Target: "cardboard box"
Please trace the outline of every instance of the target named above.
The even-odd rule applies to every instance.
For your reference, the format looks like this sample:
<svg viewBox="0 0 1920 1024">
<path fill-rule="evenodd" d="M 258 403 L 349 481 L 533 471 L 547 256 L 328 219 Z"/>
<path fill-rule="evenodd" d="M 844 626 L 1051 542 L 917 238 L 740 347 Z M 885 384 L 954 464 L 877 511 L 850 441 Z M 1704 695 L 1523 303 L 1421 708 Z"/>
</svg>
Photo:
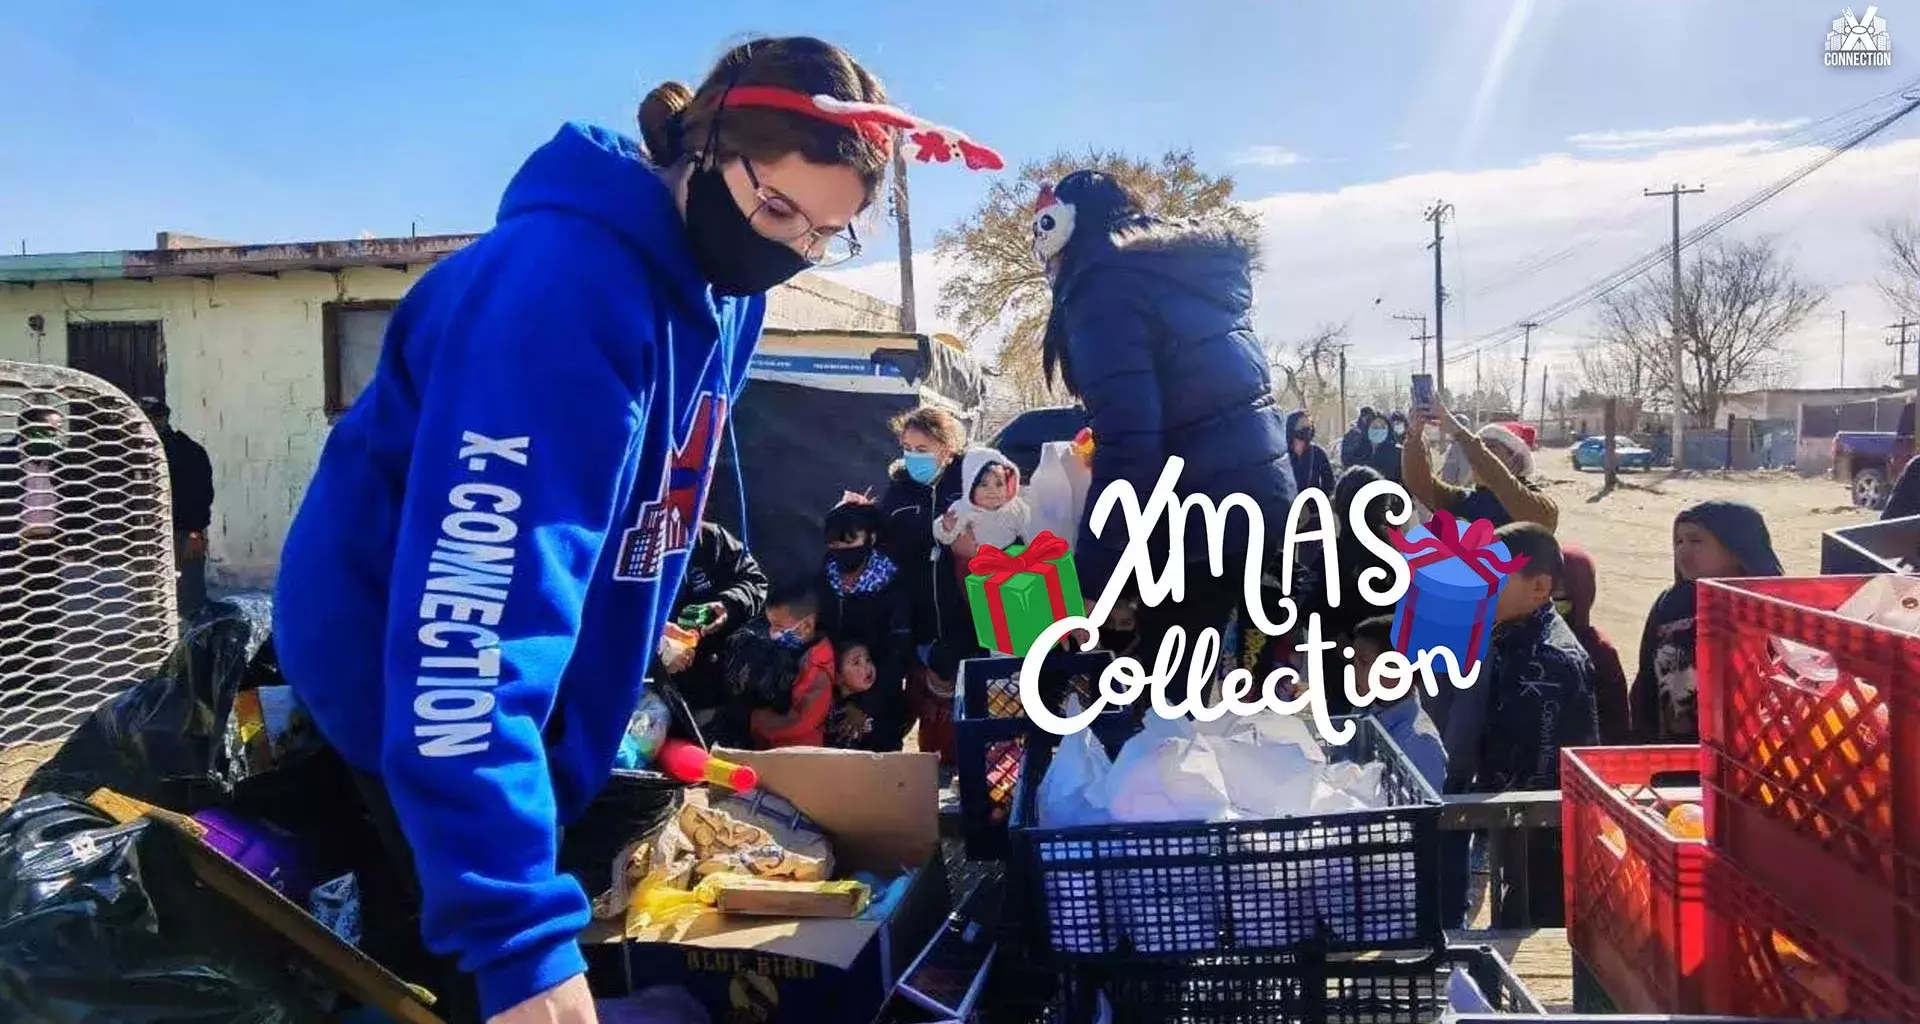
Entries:
<svg viewBox="0 0 1920 1024">
<path fill-rule="evenodd" d="M 894 984 L 952 910 L 943 863 L 938 851 L 938 756 L 931 753 L 875 753 L 801 748 L 758 752 L 726 751 L 721 756 L 756 768 L 762 787 L 790 801 L 833 839 L 839 876 L 866 869 L 887 878 L 915 868 L 915 880 L 887 920 L 793 919 L 711 914 L 677 942 L 649 942 L 604 935 L 586 944 L 589 983 L 598 997 L 616 997 L 662 983 L 684 986 L 709 1009 L 715 1024 L 787 1024 L 873 1021 Z"/>
<path fill-rule="evenodd" d="M 201 886 L 221 897 L 307 956 L 310 969 L 323 981 L 360 1002 L 378 1010 L 400 1024 L 445 1024 L 412 987 L 357 949 L 344 942 L 277 891 L 204 842 L 204 828 L 191 819 L 104 789 L 91 794 L 88 802 L 122 823 L 146 815 L 173 840 Z"/>
</svg>

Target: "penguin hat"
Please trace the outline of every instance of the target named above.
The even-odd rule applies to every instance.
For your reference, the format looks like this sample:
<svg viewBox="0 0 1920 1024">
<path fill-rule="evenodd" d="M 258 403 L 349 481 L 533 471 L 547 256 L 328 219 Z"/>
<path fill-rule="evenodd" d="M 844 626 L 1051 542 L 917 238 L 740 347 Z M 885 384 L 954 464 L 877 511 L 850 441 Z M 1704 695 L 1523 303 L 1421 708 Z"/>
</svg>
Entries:
<svg viewBox="0 0 1920 1024">
<path fill-rule="evenodd" d="M 1043 186 L 1033 208 L 1032 251 L 1035 258 L 1046 270 L 1049 280 L 1056 279 L 1077 225 L 1083 222 L 1095 225 L 1094 230 L 1104 234 L 1139 214 L 1138 203 L 1127 189 L 1111 176 L 1098 171 L 1082 170 L 1067 175 L 1056 184 Z"/>
</svg>

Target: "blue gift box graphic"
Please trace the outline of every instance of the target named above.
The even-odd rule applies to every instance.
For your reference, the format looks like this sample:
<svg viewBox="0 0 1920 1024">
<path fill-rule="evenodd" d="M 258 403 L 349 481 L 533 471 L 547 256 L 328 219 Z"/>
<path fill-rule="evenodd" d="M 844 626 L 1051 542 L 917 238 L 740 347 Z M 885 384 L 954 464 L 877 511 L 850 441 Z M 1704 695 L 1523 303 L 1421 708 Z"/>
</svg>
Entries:
<svg viewBox="0 0 1920 1024">
<path fill-rule="evenodd" d="M 1396 609 L 1393 626 L 1394 648 L 1416 662 L 1423 651 L 1447 650 L 1463 672 L 1470 671 L 1486 651 L 1495 622 L 1495 603 L 1510 574 L 1525 566 L 1526 558 L 1512 556 L 1506 545 L 1493 539 L 1494 525 L 1485 519 L 1464 524 L 1442 510 L 1426 525 L 1391 533 L 1395 546 L 1407 558 L 1413 583 Z"/>
</svg>

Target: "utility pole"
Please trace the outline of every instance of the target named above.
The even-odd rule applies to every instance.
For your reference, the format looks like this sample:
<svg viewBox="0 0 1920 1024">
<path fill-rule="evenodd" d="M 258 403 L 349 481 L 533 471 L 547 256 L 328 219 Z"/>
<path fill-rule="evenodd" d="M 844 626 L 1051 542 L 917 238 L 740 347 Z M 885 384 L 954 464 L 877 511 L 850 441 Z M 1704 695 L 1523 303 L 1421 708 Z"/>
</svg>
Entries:
<svg viewBox="0 0 1920 1024">
<path fill-rule="evenodd" d="M 1424 314 L 1402 313 L 1404 314 L 1393 314 L 1393 319 L 1409 322 L 1418 322 L 1420 326 L 1420 331 L 1410 339 L 1419 342 L 1421 346 L 1421 373 L 1427 373 L 1427 346 L 1433 337 L 1427 332 L 1428 317 Z"/>
<path fill-rule="evenodd" d="M 1445 383 L 1444 316 L 1445 291 L 1444 286 L 1442 252 L 1442 224 L 1446 216 L 1454 212 L 1453 205 L 1442 200 L 1436 200 L 1423 216 L 1433 225 L 1433 239 L 1430 246 L 1433 252 L 1433 325 L 1434 367 L 1436 394 L 1443 404 L 1449 400 Z"/>
<path fill-rule="evenodd" d="M 1471 407 L 1473 411 L 1473 424 L 1476 429 L 1480 426 L 1482 406 L 1484 401 L 1484 393 L 1481 374 L 1481 351 L 1477 348 L 1474 353 L 1475 357 L 1475 389 Z"/>
<path fill-rule="evenodd" d="M 1913 328 L 1920 327 L 1920 320 L 1915 320 L 1911 318 L 1905 318 L 1894 324 L 1887 325 L 1886 330 L 1899 330 L 1899 336 L 1897 340 L 1890 340 L 1885 343 L 1890 347 L 1897 347 L 1898 352 L 1897 375 L 1906 375 L 1905 351 L 1908 345 L 1920 343 L 1920 339 L 1910 343 L 1908 336 L 1908 331 Z"/>
<path fill-rule="evenodd" d="M 1519 408 L 1516 413 L 1521 422 L 1525 422 L 1525 402 L 1527 390 L 1526 386 L 1530 359 L 1530 340 L 1532 330 L 1543 325 L 1537 322 L 1527 321 L 1521 324 L 1524 331 L 1522 366 L 1522 373 L 1519 390 Z M 1545 407 L 1543 398 L 1541 413 L 1544 422 Z"/>
<path fill-rule="evenodd" d="M 1843 310 L 1840 313 L 1840 341 L 1839 364 L 1839 387 L 1844 389 L 1846 385 L 1845 364 L 1847 328 L 1847 311 Z"/>
<path fill-rule="evenodd" d="M 1550 372 L 1550 367 L 1544 366 L 1541 378 L 1540 393 L 1541 424 L 1544 429 L 1547 412 L 1547 395 L 1548 379 Z"/>
<path fill-rule="evenodd" d="M 1342 344 L 1338 347 L 1338 365 L 1341 414 L 1341 423 L 1347 422 L 1347 352 L 1348 344 Z"/>
<path fill-rule="evenodd" d="M 1671 323 L 1670 356 L 1672 363 L 1672 400 L 1671 443 L 1673 467 L 1676 471 L 1684 468 L 1683 449 L 1684 419 L 1684 366 L 1680 333 L 1682 297 L 1681 238 L 1680 227 L 1680 197 L 1705 192 L 1704 185 L 1687 189 L 1677 182 L 1670 189 L 1662 191 L 1643 189 L 1644 197 L 1669 197 L 1671 201 L 1672 246 L 1671 251 Z"/>
<path fill-rule="evenodd" d="M 894 145 L 893 150 L 893 170 L 894 184 L 893 205 L 898 234 L 900 289 L 900 329 L 907 334 L 917 333 L 917 318 L 914 283 L 912 235 L 910 221 L 906 164 L 903 145 Z"/>
</svg>

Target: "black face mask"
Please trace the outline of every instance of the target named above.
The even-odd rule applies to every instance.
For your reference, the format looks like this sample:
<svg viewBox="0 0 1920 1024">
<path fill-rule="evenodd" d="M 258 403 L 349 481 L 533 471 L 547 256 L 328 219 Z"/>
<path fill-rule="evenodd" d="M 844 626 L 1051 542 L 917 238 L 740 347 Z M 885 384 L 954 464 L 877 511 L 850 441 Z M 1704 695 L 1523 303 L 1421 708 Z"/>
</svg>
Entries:
<svg viewBox="0 0 1920 1024">
<path fill-rule="evenodd" d="M 749 215 L 740 210 L 719 168 L 694 169 L 688 180 L 686 210 L 687 235 L 699 270 L 718 294 L 737 297 L 760 294 L 810 268 L 811 261 L 786 244 L 765 237 L 753 228 Z"/>
<path fill-rule="evenodd" d="M 829 553 L 835 569 L 844 573 L 851 573 L 861 568 L 867 560 L 871 550 L 870 546 L 834 549 Z"/>
</svg>

